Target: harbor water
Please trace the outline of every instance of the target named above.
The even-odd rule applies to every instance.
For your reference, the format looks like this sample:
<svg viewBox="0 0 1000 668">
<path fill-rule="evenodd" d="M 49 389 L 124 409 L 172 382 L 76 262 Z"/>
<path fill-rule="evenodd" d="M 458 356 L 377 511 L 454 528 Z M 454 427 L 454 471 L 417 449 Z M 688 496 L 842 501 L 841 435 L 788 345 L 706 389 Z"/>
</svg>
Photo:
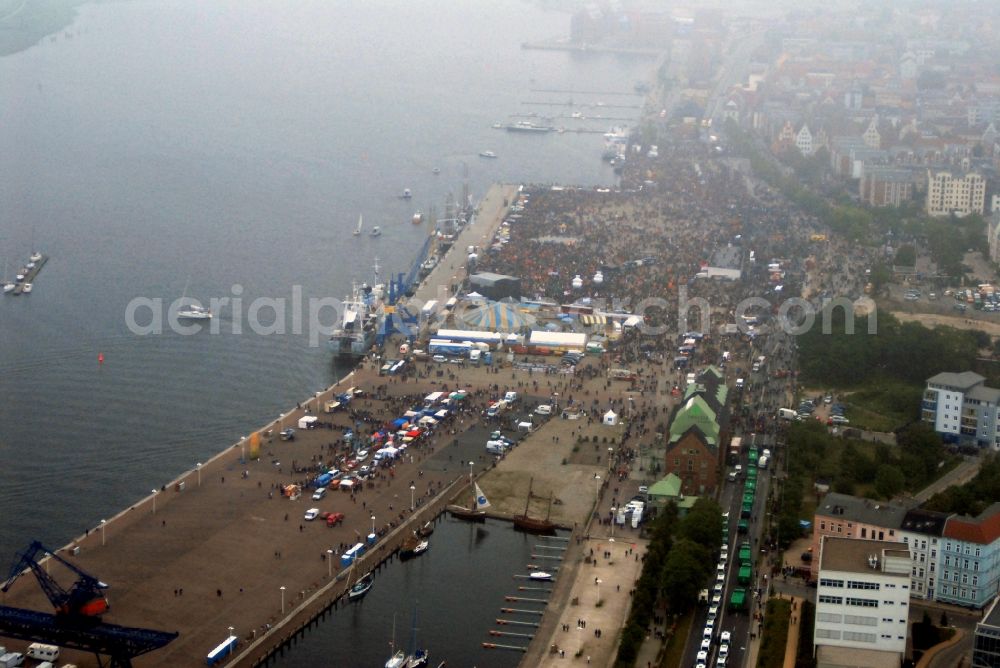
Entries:
<svg viewBox="0 0 1000 668">
<path fill-rule="evenodd" d="M 34 249 L 50 256 L 30 295 L 0 296 L 0 565 L 34 538 L 57 547 L 174 478 L 344 375 L 307 322 L 295 322 L 292 301 L 346 296 L 354 279 L 371 281 L 376 256 L 383 274 L 407 270 L 428 229 L 410 222 L 415 210 L 442 212 L 447 194 L 480 196 L 495 181 L 611 184 L 615 175 L 601 159 L 601 134 L 509 133 L 490 126 L 532 111 L 570 115 L 569 107 L 533 105 L 531 101 L 572 102 L 596 115 L 606 103 L 642 100 L 577 91 L 630 91 L 634 81 L 651 76 L 649 59 L 520 49 L 521 42 L 569 35 L 569 15 L 514 0 L 488 2 L 355 0 L 278 3 L 261 0 L 154 0 L 82 5 L 73 25 L 0 62 L 0 259 L 14 272 Z M 128 325 L 129 304 L 162 300 L 163 308 L 181 297 L 234 300 L 215 315 L 218 332 L 176 333 L 136 335 Z M 259 297 L 274 300 L 257 314 L 273 333 L 251 332 L 247 307 Z M 382 237 L 351 236 L 359 215 L 382 229 Z M 445 557 L 436 556 L 397 577 L 412 577 Z M 621 121 L 593 120 L 585 125 L 605 129 Z M 380 583 L 366 610 L 391 588 Z M 136 315 L 140 325 L 149 322 L 152 308 Z M 483 150 L 495 151 L 497 160 L 478 157 Z M 550 95 L 532 89 L 571 91 Z M 413 199 L 397 197 L 408 187 Z"/>
<path fill-rule="evenodd" d="M 544 599 L 547 594 L 541 591 L 518 592 L 518 586 L 549 590 L 552 585 L 513 577 L 526 575 L 535 544 L 565 546 L 565 541 L 537 537 L 514 531 L 509 522 L 490 520 L 483 524 L 470 523 L 443 517 L 431 537 L 432 548 L 422 556 L 408 561 L 394 561 L 377 574 L 376 584 L 362 600 L 340 606 L 291 646 L 268 663 L 273 666 L 342 666 L 346 668 L 382 666 L 389 657 L 395 618 L 395 647 L 409 652 L 415 636 L 416 647 L 429 649 L 432 667 L 445 660 L 449 666 L 488 668 L 511 668 L 519 662 L 523 653 L 511 649 L 483 649 L 482 642 L 524 647 L 531 639 L 518 637 L 496 638 L 487 633 L 491 629 L 531 635 L 534 627 L 521 625 L 497 626 L 497 617 L 537 624 L 538 615 L 502 613 L 500 608 L 542 610 L 542 604 L 505 602 L 504 597 L 511 595 Z M 416 634 L 412 633 L 414 609 L 416 613 Z"/>
</svg>

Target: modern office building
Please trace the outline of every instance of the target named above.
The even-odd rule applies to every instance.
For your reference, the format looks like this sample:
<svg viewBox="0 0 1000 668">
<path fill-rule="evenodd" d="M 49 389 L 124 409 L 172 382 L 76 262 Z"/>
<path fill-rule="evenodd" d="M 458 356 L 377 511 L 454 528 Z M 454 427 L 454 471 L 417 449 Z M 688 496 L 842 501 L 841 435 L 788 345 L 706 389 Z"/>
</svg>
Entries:
<svg viewBox="0 0 1000 668">
<path fill-rule="evenodd" d="M 844 538 L 824 536 L 820 545 L 820 562 L 814 634 L 814 654 L 818 666 L 839 666 L 900 667 L 905 654 L 908 629 L 911 559 L 908 547 L 898 542 Z"/>
</svg>

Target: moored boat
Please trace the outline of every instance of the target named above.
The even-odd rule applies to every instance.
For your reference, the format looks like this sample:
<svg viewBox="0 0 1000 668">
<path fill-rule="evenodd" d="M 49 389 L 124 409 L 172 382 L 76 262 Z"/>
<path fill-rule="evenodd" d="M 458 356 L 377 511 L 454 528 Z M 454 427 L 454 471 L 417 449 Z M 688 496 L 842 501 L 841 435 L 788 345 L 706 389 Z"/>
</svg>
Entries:
<svg viewBox="0 0 1000 668">
<path fill-rule="evenodd" d="M 374 574 L 370 572 L 358 579 L 358 580 L 350 589 L 348 593 L 349 600 L 357 600 L 365 596 L 372 587 L 374 583 Z"/>
<path fill-rule="evenodd" d="M 496 153 L 490 150 L 484 150 L 479 153 L 480 158 L 481 157 L 493 159 L 497 158 L 498 156 Z"/>
<path fill-rule="evenodd" d="M 529 574 L 529 579 L 537 581 L 552 581 L 554 577 L 550 573 L 542 571 L 534 571 Z"/>
<path fill-rule="evenodd" d="M 449 505 L 446 509 L 452 516 L 461 519 L 480 522 L 485 521 L 486 515 L 486 510 L 491 505 L 479 486 L 477 482 L 473 484 L 473 498 L 471 507 L 467 507 L 458 505 Z"/>
<path fill-rule="evenodd" d="M 379 226 L 374 226 L 370 232 L 369 235 L 372 237 L 378 237 L 381 235 L 381 231 Z"/>
<path fill-rule="evenodd" d="M 554 128 L 551 126 L 547 126 L 539 125 L 529 121 L 517 121 L 516 123 L 508 124 L 506 128 L 508 132 L 542 133 L 546 133 L 551 132 Z"/>
<path fill-rule="evenodd" d="M 529 483 L 529 488 L 524 513 L 513 517 L 512 520 L 515 528 L 528 533 L 539 534 L 550 534 L 555 533 L 557 525 L 549 520 L 551 510 L 552 500 L 550 495 L 548 510 L 545 519 L 534 518 L 528 515 L 528 510 L 532 496 L 533 478 Z"/>
</svg>

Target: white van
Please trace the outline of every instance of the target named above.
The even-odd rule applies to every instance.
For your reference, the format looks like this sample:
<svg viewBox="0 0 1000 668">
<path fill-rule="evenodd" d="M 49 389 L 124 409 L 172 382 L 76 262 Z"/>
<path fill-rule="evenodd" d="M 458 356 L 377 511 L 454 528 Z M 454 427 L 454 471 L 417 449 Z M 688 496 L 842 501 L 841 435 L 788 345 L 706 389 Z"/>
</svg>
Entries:
<svg viewBox="0 0 1000 668">
<path fill-rule="evenodd" d="M 33 643 L 29 645 L 26 656 L 33 659 L 41 661 L 48 661 L 53 662 L 58 660 L 60 653 L 60 648 L 54 645 L 39 643 Z"/>
<path fill-rule="evenodd" d="M 539 415 L 551 415 L 553 410 L 552 406 L 547 404 L 536 406 L 535 413 Z"/>
<path fill-rule="evenodd" d="M 791 420 L 796 420 L 797 414 L 795 410 L 788 408 L 778 408 L 778 419 Z"/>
<path fill-rule="evenodd" d="M 16 652 L 11 652 L 0 656 L 0 666 L 7 668 L 16 668 L 24 665 L 24 655 Z"/>
</svg>

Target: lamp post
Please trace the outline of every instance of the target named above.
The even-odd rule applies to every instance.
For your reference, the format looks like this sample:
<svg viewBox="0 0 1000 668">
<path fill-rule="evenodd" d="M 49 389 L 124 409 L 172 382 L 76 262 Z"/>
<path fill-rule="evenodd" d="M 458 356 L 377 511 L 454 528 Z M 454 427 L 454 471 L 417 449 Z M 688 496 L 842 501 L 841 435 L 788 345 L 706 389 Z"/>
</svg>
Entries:
<svg viewBox="0 0 1000 668">
<path fill-rule="evenodd" d="M 232 637 L 235 629 L 235 627 L 229 625 L 228 629 L 229 633 L 228 637 Z M 233 651 L 233 646 L 230 646 L 229 651 L 230 655 Z"/>
<path fill-rule="evenodd" d="M 281 585 L 280 589 L 281 595 L 281 614 L 284 615 L 285 609 L 285 593 L 286 587 Z"/>
<path fill-rule="evenodd" d="M 245 447 L 247 436 L 243 435 L 240 441 L 241 453 L 241 462 L 244 462 L 246 458 L 245 453 Z"/>
<path fill-rule="evenodd" d="M 411 511 L 412 513 L 415 509 L 415 485 L 411 484 L 409 490 L 410 488 L 411 494 Z"/>
<path fill-rule="evenodd" d="M 328 574 L 328 578 L 332 577 L 332 562 L 333 552 L 332 548 L 327 550 Z"/>
<path fill-rule="evenodd" d="M 153 513 L 155 516 L 156 510 L 156 497 L 158 492 L 159 491 L 155 488 L 151 490 L 152 494 Z"/>
<path fill-rule="evenodd" d="M 618 509 L 616 506 L 612 506 L 611 509 L 612 513 L 611 522 L 611 532 L 610 534 L 612 541 L 614 537 L 614 530 L 617 518 L 617 513 Z"/>
<path fill-rule="evenodd" d="M 608 448 L 609 466 L 609 471 L 613 471 L 613 466 L 612 462 L 613 454 L 614 450 L 612 446 Z"/>
<path fill-rule="evenodd" d="M 202 464 L 203 463 L 199 462 L 196 464 L 197 474 L 198 485 L 200 488 L 201 482 L 201 470 Z"/>
<path fill-rule="evenodd" d="M 103 547 L 106 543 L 105 528 L 107 523 L 105 519 L 101 519 L 100 524 L 102 539 L 102 545 Z"/>
<path fill-rule="evenodd" d="M 373 514 L 371 515 L 372 527 L 372 534 L 375 534 L 375 515 Z"/>
<path fill-rule="evenodd" d="M 595 584 L 597 588 L 597 600 L 599 603 L 601 599 L 600 596 L 600 586 L 602 582 L 603 581 L 599 578 L 595 578 Z"/>
<path fill-rule="evenodd" d="M 473 473 L 474 461 L 470 461 L 469 463 L 470 471 L 470 482 L 473 478 Z"/>
</svg>

